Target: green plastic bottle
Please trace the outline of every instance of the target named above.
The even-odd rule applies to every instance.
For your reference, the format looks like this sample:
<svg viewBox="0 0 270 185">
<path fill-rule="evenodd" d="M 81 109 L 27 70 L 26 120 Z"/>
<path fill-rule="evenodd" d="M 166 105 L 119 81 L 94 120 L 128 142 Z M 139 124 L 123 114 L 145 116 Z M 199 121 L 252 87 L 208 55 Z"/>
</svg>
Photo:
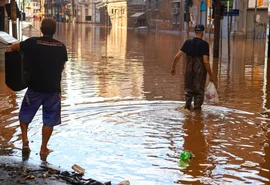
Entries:
<svg viewBox="0 0 270 185">
<path fill-rule="evenodd" d="M 191 160 L 194 156 L 195 155 L 191 152 L 187 151 L 184 151 L 179 154 L 180 162 L 180 166 L 184 168 L 186 168 Z"/>
<path fill-rule="evenodd" d="M 193 156 L 192 152 L 184 151 L 180 153 L 179 158 L 182 160 L 190 160 Z"/>
</svg>

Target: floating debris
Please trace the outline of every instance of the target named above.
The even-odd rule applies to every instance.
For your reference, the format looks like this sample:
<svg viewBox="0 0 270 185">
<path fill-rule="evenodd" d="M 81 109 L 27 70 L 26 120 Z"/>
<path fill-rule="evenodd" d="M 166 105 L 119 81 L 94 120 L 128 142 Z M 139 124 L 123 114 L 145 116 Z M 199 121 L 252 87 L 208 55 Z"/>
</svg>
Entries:
<svg viewBox="0 0 270 185">
<path fill-rule="evenodd" d="M 243 167 L 256 167 L 257 165 L 257 164 L 250 161 L 247 161 L 242 164 L 240 165 Z"/>
<path fill-rule="evenodd" d="M 130 182 L 127 180 L 125 180 L 121 182 L 117 185 L 130 185 Z"/>
<path fill-rule="evenodd" d="M 191 161 L 195 156 L 192 152 L 186 151 L 184 151 L 179 154 L 180 162 L 180 166 L 185 168 Z"/>
<path fill-rule="evenodd" d="M 26 179 L 35 179 L 35 176 L 33 175 L 30 175 L 26 176 Z"/>
<path fill-rule="evenodd" d="M 64 171 L 58 176 L 62 179 L 72 184 L 87 185 L 111 185 L 111 181 L 103 183 L 90 178 L 89 179 L 85 179 L 81 177 L 84 175 L 73 172 L 71 173 L 67 171 Z"/>
<path fill-rule="evenodd" d="M 85 173 L 85 169 L 84 169 L 76 164 L 75 163 L 72 167 L 72 169 L 80 174 L 84 174 Z"/>
</svg>

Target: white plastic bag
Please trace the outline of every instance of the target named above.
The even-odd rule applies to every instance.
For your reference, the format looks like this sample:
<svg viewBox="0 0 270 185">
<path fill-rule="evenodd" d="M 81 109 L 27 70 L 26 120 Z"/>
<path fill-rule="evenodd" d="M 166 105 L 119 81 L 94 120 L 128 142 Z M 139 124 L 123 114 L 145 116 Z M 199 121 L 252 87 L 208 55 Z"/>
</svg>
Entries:
<svg viewBox="0 0 270 185">
<path fill-rule="evenodd" d="M 216 88 L 213 82 L 210 81 L 207 87 L 206 88 L 205 97 L 207 104 L 218 104 L 219 102 L 219 100 Z"/>
</svg>

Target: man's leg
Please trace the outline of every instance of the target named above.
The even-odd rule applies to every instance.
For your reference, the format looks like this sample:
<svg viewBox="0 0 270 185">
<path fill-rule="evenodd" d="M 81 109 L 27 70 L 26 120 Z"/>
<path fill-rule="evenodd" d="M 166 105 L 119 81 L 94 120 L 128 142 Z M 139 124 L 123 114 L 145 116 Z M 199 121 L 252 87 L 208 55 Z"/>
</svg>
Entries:
<svg viewBox="0 0 270 185">
<path fill-rule="evenodd" d="M 29 123 L 31 122 L 35 115 L 41 104 L 41 101 L 39 97 L 39 94 L 35 92 L 30 89 L 28 89 L 24 97 L 19 114 L 20 126 L 22 134 L 22 152 L 30 152 L 28 137 L 27 132 Z"/>
<path fill-rule="evenodd" d="M 28 137 L 27 132 L 28 128 L 28 124 L 21 121 L 20 122 L 20 126 L 22 134 L 22 146 L 23 144 L 22 148 L 23 152 L 30 152 Z"/>
<path fill-rule="evenodd" d="M 202 67 L 200 71 L 199 69 L 195 76 L 193 83 L 194 83 L 194 110 L 201 110 L 201 107 L 204 101 L 205 81 L 206 83 L 206 72 Z"/>
<path fill-rule="evenodd" d="M 42 143 L 40 153 L 40 155 L 47 155 L 54 150 L 47 149 L 49 148 L 46 146 L 49 144 L 48 143 L 53 131 L 53 127 L 57 125 L 61 124 L 61 98 L 59 94 L 60 93 L 49 93 L 51 94 L 47 94 L 45 100 L 44 98 L 43 107 L 43 122 L 44 124 L 42 130 Z"/>
<path fill-rule="evenodd" d="M 184 84 L 185 96 L 185 102 L 186 100 L 185 109 L 191 110 L 191 106 L 193 98 L 193 79 L 191 71 L 192 71 L 192 66 L 188 66 L 190 67 L 187 67 L 186 71 Z"/>
<path fill-rule="evenodd" d="M 199 81 L 200 85 L 198 84 L 197 83 L 196 92 L 194 94 L 194 110 L 201 110 L 201 107 L 204 101 L 204 91 L 205 81 L 201 81 L 200 83 Z"/>
<path fill-rule="evenodd" d="M 194 97 L 194 110 L 201 110 L 201 107 L 203 103 L 204 99 L 204 93 L 199 93 L 201 94 L 196 94 Z"/>
<path fill-rule="evenodd" d="M 189 109 L 191 109 L 191 105 L 193 97 L 191 93 L 191 92 L 186 91 L 185 94 L 185 101 L 186 101 L 185 105 L 185 109 L 191 110 Z"/>
<path fill-rule="evenodd" d="M 47 145 L 53 131 L 53 126 L 46 126 L 44 125 L 42 129 L 42 144 L 41 146 L 40 155 L 47 155 L 51 152 L 53 151 L 49 149 L 48 150 Z"/>
</svg>

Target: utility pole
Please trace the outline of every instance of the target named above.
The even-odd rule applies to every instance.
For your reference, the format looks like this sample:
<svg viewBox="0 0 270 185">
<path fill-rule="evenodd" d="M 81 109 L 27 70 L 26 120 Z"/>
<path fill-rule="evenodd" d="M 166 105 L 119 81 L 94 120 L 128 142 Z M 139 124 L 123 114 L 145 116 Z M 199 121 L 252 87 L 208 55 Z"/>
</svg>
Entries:
<svg viewBox="0 0 270 185">
<path fill-rule="evenodd" d="M 228 63 L 230 63 L 230 14 L 229 16 L 230 10 L 230 1 L 227 1 L 227 23 L 228 29 L 227 27 L 228 31 L 228 40 L 227 38 L 228 42 Z"/>
<path fill-rule="evenodd" d="M 190 15 L 190 7 L 194 6 L 193 5 L 193 0 L 184 0 L 184 7 L 186 14 L 185 13 L 186 27 L 186 41 L 189 37 L 189 31 Z"/>
<path fill-rule="evenodd" d="M 214 58 L 218 58 L 219 56 L 219 48 L 220 32 L 220 22 L 221 16 L 220 14 L 221 0 L 216 0 L 216 2 L 214 6 L 215 6 L 214 23 L 214 28 L 215 26 L 214 33 L 214 53 L 213 51 Z"/>
<path fill-rule="evenodd" d="M 22 3 L 22 9 L 25 14 L 25 0 L 23 0 Z"/>
<path fill-rule="evenodd" d="M 17 6 L 15 0 L 11 0 L 10 2 L 11 12 L 12 28 L 12 36 L 17 39 L 18 38 L 17 35 L 17 21 L 16 23 L 17 17 Z"/>
<path fill-rule="evenodd" d="M 256 25 L 257 11 L 258 4 L 257 0 L 255 0 L 255 4 L 254 17 L 254 23 L 253 36 L 254 41 L 255 40 L 256 34 Z"/>
<path fill-rule="evenodd" d="M 211 6 L 210 4 L 209 14 L 210 18 L 209 16 L 209 41 L 211 37 L 211 33 L 212 21 L 212 4 L 210 0 Z"/>
</svg>

